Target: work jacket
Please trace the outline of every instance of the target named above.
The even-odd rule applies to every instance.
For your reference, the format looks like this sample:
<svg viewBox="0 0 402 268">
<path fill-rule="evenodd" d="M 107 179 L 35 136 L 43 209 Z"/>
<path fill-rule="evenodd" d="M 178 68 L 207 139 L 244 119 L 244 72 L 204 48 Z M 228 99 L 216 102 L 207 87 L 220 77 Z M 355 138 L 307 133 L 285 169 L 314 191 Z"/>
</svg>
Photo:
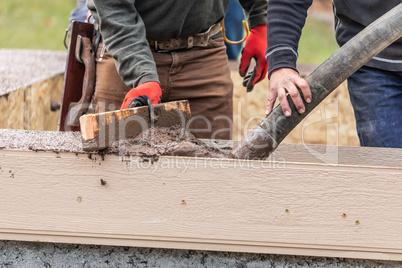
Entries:
<svg viewBox="0 0 402 268">
<path fill-rule="evenodd" d="M 295 0 L 291 1 L 275 0 L 268 0 L 267 29 L 268 48 L 266 54 L 269 67 L 269 74 L 274 70 L 279 68 L 286 67 L 296 69 L 296 62 L 298 55 L 297 50 L 302 28 L 303 28 L 307 14 L 307 9 L 312 5 L 312 0 Z M 401 0 L 334 0 L 333 5 L 335 20 L 335 33 L 337 42 L 341 46 L 361 31 L 371 23 L 391 9 L 401 3 Z M 402 72 L 402 37 L 368 62 L 366 66 L 372 67 L 384 70 Z"/>
<path fill-rule="evenodd" d="M 141 1 L 129 0 L 120 0 L 116 1 L 106 0 L 88 0 L 87 5 L 100 29 L 108 51 L 112 55 L 116 62 L 117 69 L 124 82 L 132 88 L 149 81 L 159 81 L 148 40 L 163 41 L 175 38 L 190 36 L 207 31 L 211 26 L 221 21 L 225 15 L 229 0 L 145 0 Z M 267 0 L 238 0 L 244 9 L 250 28 L 266 23 L 266 16 Z"/>
</svg>

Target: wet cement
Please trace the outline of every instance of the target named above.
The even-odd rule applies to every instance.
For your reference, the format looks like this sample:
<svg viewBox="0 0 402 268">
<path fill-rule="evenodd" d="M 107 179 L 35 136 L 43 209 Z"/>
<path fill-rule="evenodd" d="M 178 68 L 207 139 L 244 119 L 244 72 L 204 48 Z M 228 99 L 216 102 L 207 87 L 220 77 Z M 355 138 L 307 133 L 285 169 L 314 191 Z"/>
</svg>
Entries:
<svg viewBox="0 0 402 268">
<path fill-rule="evenodd" d="M 16 49 L 0 49 L 0 96 L 7 94 L 18 89 L 50 78 L 65 71 L 65 68 L 67 52 L 61 51 L 26 50 Z"/>
<path fill-rule="evenodd" d="M 155 156 L 155 157 L 164 155 L 196 157 L 219 158 L 226 158 L 227 156 L 225 153 L 221 152 L 217 149 L 209 146 L 196 138 L 190 133 L 182 128 L 176 127 L 158 127 L 156 128 L 151 128 L 143 132 L 135 138 L 126 140 L 122 142 L 116 142 L 108 149 L 108 153 L 115 153 L 129 155 L 151 156 Z"/>
<path fill-rule="evenodd" d="M 151 128 L 134 138 L 120 143 L 116 142 L 109 148 L 100 152 L 96 150 L 94 153 L 157 157 L 165 155 L 174 156 L 205 157 L 210 158 L 222 158 L 227 157 L 227 152 L 221 152 L 213 146 L 207 144 L 197 139 L 190 133 L 181 128 L 169 127 L 160 127 L 156 128 Z M 35 131 L 25 130 L 20 130 L 0 129 L 0 149 L 14 149 L 39 151 L 85 153 L 82 146 L 82 142 L 80 132 Z"/>
</svg>

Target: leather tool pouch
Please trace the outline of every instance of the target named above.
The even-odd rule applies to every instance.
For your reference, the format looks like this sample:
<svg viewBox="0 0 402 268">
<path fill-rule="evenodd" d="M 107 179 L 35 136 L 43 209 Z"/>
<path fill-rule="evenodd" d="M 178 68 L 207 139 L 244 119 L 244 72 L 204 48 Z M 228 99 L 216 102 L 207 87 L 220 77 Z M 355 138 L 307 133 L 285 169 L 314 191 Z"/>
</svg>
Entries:
<svg viewBox="0 0 402 268">
<path fill-rule="evenodd" d="M 97 38 L 93 38 L 95 33 L 93 24 L 89 23 L 73 21 L 71 27 L 71 31 L 68 48 L 68 53 L 65 72 L 63 91 L 58 129 L 60 131 L 79 131 L 79 117 L 86 112 L 92 99 L 95 82 L 95 75 L 96 71 L 95 66 L 95 57 L 94 44 Z"/>
</svg>

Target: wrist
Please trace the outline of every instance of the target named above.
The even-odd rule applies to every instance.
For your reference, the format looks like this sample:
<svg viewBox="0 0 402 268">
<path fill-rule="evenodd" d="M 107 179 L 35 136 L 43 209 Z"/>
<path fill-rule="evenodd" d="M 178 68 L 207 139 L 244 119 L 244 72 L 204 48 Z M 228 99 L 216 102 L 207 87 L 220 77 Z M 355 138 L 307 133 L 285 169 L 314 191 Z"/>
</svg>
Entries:
<svg viewBox="0 0 402 268">
<path fill-rule="evenodd" d="M 266 34 L 266 23 L 262 24 L 255 26 L 252 28 L 250 28 L 250 32 L 255 32 L 262 33 Z"/>
<path fill-rule="evenodd" d="M 156 81 L 146 81 L 148 82 L 141 83 L 135 88 L 142 87 L 160 87 L 160 83 Z"/>
<path fill-rule="evenodd" d="M 299 74 L 298 70 L 294 68 L 290 67 L 279 67 L 275 68 L 268 73 L 268 79 L 272 79 L 271 78 L 274 73 L 276 73 L 275 76 L 279 74 L 280 73 L 294 73 Z"/>
<path fill-rule="evenodd" d="M 282 68 L 278 68 L 274 70 L 270 73 L 270 75 L 269 80 L 270 78 L 274 79 L 278 77 L 287 77 L 296 75 L 299 76 L 299 75 L 298 71 L 293 69 L 294 68 L 283 67 Z"/>
<path fill-rule="evenodd" d="M 140 94 L 149 95 L 147 96 L 154 95 L 161 95 L 162 90 L 159 82 L 153 81 L 149 81 L 144 83 L 143 83 L 132 89 L 132 90 L 137 92 Z"/>
<path fill-rule="evenodd" d="M 155 82 L 159 84 L 161 86 L 158 76 L 158 75 L 151 74 L 147 74 L 138 79 L 138 80 L 136 84 L 132 85 L 132 88 L 135 88 L 146 83 L 151 82 Z"/>
</svg>

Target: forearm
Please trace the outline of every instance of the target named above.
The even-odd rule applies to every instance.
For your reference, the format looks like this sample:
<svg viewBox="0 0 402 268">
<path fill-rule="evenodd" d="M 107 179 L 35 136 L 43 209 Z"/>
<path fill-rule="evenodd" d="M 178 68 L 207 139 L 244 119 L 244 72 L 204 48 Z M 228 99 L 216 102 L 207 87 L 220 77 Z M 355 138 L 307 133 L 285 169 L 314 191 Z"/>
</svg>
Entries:
<svg viewBox="0 0 402 268">
<path fill-rule="evenodd" d="M 248 21 L 249 25 L 250 28 L 254 28 L 256 26 L 261 25 L 266 23 L 267 13 L 267 0 L 256 0 L 252 1 L 248 0 L 239 0 L 239 2 L 245 11 L 245 14 Z"/>
<path fill-rule="evenodd" d="M 134 6 L 134 0 L 110 1 L 112 0 L 94 0 L 88 2 L 88 6 L 94 18 L 98 23 L 105 44 L 109 52 L 115 60 L 117 69 L 124 82 L 129 86 L 133 88 L 148 81 L 154 81 L 159 82 L 156 70 L 156 66 L 146 38 L 146 33 L 144 24 Z"/>
<path fill-rule="evenodd" d="M 296 66 L 298 45 L 300 38 L 302 29 L 304 26 L 307 15 L 307 9 L 312 5 L 312 0 L 295 0 L 291 1 L 277 0 L 268 0 L 267 23 L 267 39 L 268 45 L 266 54 L 269 70 L 268 69 L 269 77 L 273 70 L 280 68 L 291 68 L 297 71 Z"/>
</svg>

